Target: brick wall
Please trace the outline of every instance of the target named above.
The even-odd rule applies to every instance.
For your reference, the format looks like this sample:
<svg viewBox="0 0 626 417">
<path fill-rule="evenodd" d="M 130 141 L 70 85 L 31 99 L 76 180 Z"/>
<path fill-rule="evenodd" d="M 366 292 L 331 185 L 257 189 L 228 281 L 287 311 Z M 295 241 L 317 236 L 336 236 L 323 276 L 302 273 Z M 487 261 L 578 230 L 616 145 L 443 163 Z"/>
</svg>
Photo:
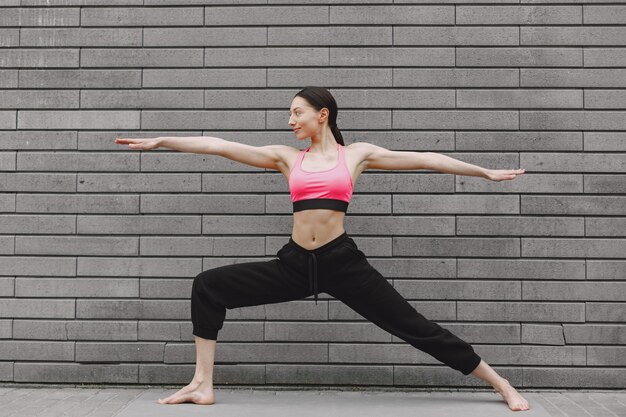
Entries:
<svg viewBox="0 0 626 417">
<path fill-rule="evenodd" d="M 115 144 L 114 137 L 214 136 L 259 146 L 278 142 L 301 148 L 286 123 L 293 94 L 308 84 L 329 87 L 340 107 L 338 123 L 347 143 L 365 141 L 396 150 L 440 153 L 489 168 L 528 170 L 517 180 L 498 183 L 479 178 L 424 171 L 367 171 L 360 176 L 344 225 L 371 262 L 423 314 L 468 341 L 485 360 L 517 387 L 624 387 L 626 383 L 626 65 L 626 2 L 558 1 L 468 1 L 351 3 L 181 0 L 1 0 L 0 17 L 0 381 L 50 383 L 188 383 L 193 375 L 195 358 L 189 299 L 193 277 L 203 270 L 229 263 L 271 259 L 292 233 L 291 203 L 285 178 L 276 171 L 259 169 L 213 155 L 187 154 L 165 149 L 140 152 Z M 368 322 L 323 292 L 318 307 L 309 300 L 229 310 L 216 353 L 215 384 L 303 384 L 385 386 L 457 385 L 486 386 L 480 379 L 464 376 Z"/>
</svg>

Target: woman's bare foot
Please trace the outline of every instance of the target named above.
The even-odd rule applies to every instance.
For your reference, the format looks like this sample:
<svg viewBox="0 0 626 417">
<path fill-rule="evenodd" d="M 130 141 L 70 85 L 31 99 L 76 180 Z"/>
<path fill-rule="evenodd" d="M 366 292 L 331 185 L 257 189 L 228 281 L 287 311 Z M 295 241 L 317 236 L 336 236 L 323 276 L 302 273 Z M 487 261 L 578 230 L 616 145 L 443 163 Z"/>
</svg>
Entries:
<svg viewBox="0 0 626 417">
<path fill-rule="evenodd" d="M 203 382 L 193 381 L 192 382 L 175 393 L 166 398 L 156 400 L 160 404 L 175 404 L 189 402 L 204 405 L 212 405 L 215 401 L 212 383 L 207 381 Z"/>
<path fill-rule="evenodd" d="M 511 386 L 508 380 L 504 379 L 501 386 L 495 387 L 496 391 L 500 393 L 508 405 L 511 410 L 516 411 L 528 410 L 530 408 L 527 400 L 519 394 L 515 388 Z"/>
</svg>

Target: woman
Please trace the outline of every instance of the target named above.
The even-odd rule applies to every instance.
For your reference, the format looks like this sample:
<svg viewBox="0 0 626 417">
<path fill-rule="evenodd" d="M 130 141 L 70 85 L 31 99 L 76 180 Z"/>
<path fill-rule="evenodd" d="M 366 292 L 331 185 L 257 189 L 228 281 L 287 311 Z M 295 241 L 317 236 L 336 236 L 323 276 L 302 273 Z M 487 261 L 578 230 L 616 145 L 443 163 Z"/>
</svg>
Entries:
<svg viewBox="0 0 626 417">
<path fill-rule="evenodd" d="M 172 395 L 156 402 L 163 404 L 190 402 L 201 404 L 214 404 L 213 377 L 214 356 L 218 331 L 222 328 L 226 309 L 289 301 L 307 297 L 323 291 L 338 299 L 375 324 L 466 375 L 472 374 L 491 384 L 502 396 L 512 410 L 525 410 L 529 408 L 528 402 L 503 378 L 478 356 L 469 344 L 417 312 L 367 260 L 343 227 L 344 216 L 358 177 L 365 169 L 425 169 L 460 175 L 478 176 L 495 181 L 509 180 L 523 174 L 524 170 L 492 170 L 469 164 L 437 153 L 397 152 L 363 142 L 345 146 L 336 122 L 338 109 L 335 100 L 327 89 L 319 87 L 306 87 L 297 93 L 291 104 L 289 123 L 298 141 L 311 138 L 311 146 L 301 151 L 291 146 L 275 145 L 256 147 L 212 137 L 165 137 L 145 139 L 116 139 L 116 143 L 127 144 L 132 149 L 146 150 L 165 147 L 181 151 L 217 155 L 257 167 L 280 170 L 288 180 L 294 212 L 294 223 L 291 238 L 277 253 L 277 259 L 228 265 L 204 271 L 195 278 L 192 286 L 191 311 L 197 358 L 195 375 L 189 384 Z"/>
</svg>

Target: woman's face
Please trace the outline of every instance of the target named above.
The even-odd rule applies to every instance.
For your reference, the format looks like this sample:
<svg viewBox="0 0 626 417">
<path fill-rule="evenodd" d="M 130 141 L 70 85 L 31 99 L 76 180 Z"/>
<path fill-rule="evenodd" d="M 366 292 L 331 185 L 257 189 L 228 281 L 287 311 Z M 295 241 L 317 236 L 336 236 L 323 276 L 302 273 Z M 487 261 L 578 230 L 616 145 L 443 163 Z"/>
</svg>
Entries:
<svg viewBox="0 0 626 417">
<path fill-rule="evenodd" d="M 293 133 L 299 141 L 318 134 L 324 125 L 320 122 L 321 113 L 310 107 L 306 101 L 300 97 L 295 97 L 291 105 L 290 111 L 289 124 L 292 129 L 299 129 Z"/>
</svg>

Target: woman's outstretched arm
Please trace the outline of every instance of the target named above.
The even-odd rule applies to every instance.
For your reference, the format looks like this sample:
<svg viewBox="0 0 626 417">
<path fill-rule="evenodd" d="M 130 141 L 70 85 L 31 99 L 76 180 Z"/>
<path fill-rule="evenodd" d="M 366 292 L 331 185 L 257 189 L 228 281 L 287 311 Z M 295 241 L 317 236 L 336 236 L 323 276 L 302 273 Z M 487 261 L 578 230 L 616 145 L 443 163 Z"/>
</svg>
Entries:
<svg viewBox="0 0 626 417">
<path fill-rule="evenodd" d="M 419 169 L 423 169 L 459 175 L 482 177 L 494 181 L 511 180 L 524 173 L 525 169 L 503 170 L 497 170 L 485 168 L 458 160 L 445 155 L 433 152 L 392 151 L 382 147 L 364 142 L 360 142 L 367 148 L 366 169 L 408 170 Z"/>
<path fill-rule="evenodd" d="M 145 138 L 116 138 L 115 141 L 118 144 L 127 144 L 130 149 L 147 150 L 156 149 L 160 147 L 168 148 L 183 152 L 194 153 L 212 153 L 211 150 L 218 141 L 224 141 L 224 139 L 215 137 L 196 136 L 192 137 L 167 137 Z"/>
<path fill-rule="evenodd" d="M 168 137 L 146 138 L 116 138 L 115 143 L 120 144 L 127 144 L 130 149 L 147 150 L 164 147 L 183 152 L 207 154 L 220 156 L 255 167 L 279 170 L 284 165 L 283 161 L 292 153 L 298 150 L 285 145 L 254 146 L 227 140 L 217 137 L 197 136 L 195 137 Z"/>
</svg>

